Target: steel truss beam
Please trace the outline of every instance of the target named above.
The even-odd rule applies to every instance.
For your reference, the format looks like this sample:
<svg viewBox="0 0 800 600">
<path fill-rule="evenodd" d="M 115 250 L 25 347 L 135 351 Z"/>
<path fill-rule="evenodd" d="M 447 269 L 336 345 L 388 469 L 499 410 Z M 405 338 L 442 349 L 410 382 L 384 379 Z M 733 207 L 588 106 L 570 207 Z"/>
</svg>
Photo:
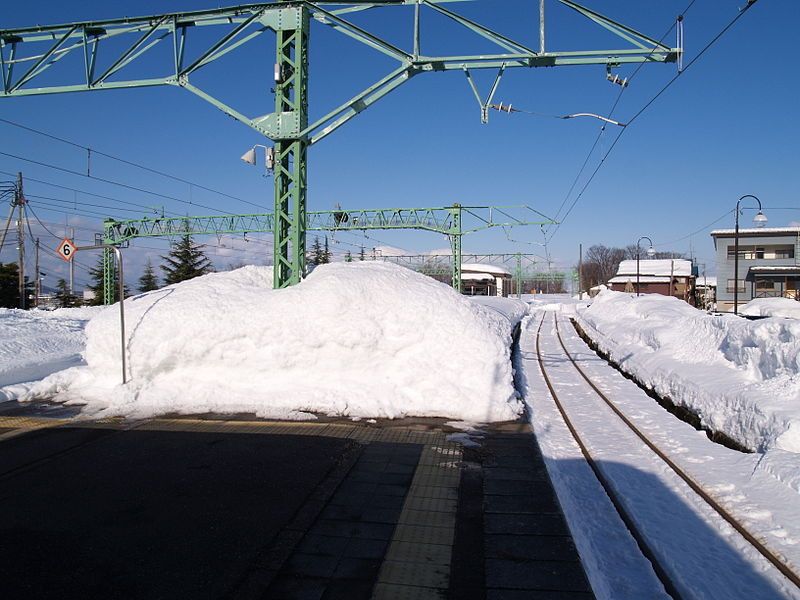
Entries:
<svg viewBox="0 0 800 600">
<path fill-rule="evenodd" d="M 305 272 L 305 225 L 308 147 L 318 142 L 418 73 L 479 69 L 529 68 L 597 64 L 612 67 L 627 63 L 674 62 L 683 50 L 669 47 L 571 0 L 555 0 L 615 34 L 630 46 L 618 49 L 556 52 L 544 50 L 544 14 L 540 23 L 541 44 L 538 51 L 441 6 L 453 0 L 401 0 L 333 2 L 329 1 L 283 0 L 225 8 L 49 26 L 0 30 L 0 98 L 70 92 L 171 85 L 185 89 L 275 142 L 275 286 L 282 287 L 297 283 Z M 396 60 L 398 64 L 389 74 L 313 123 L 308 124 L 308 44 L 311 19 Z M 275 33 L 277 53 L 274 112 L 254 117 L 245 114 L 189 81 L 194 73 L 267 32 Z M 455 22 L 499 47 L 495 54 L 428 56 L 421 52 L 420 14 L 423 7 Z M 347 13 L 399 5 L 413 5 L 413 49 L 406 51 L 342 18 Z M 187 39 L 197 27 L 218 33 L 215 41 L 194 56 L 187 56 Z M 68 60 L 59 72 L 69 83 L 55 84 L 45 78 L 62 59 L 75 53 L 83 55 L 83 68 L 75 69 Z M 137 60 L 151 73 L 145 78 L 125 78 L 125 68 Z M 171 57 L 165 61 L 151 52 L 154 47 L 172 42 Z M 485 118 L 486 109 L 475 86 L 471 83 Z M 120 51 L 113 43 L 116 39 L 129 41 Z M 99 66 L 100 57 L 107 58 L 105 69 Z M 500 79 L 499 74 L 489 98 L 495 92 Z"/>
<path fill-rule="evenodd" d="M 460 289 L 461 277 L 461 242 L 463 235 L 497 227 L 506 228 L 518 226 L 553 224 L 553 221 L 528 206 L 468 206 L 454 205 L 450 207 L 424 208 L 404 208 L 310 211 L 306 213 L 304 224 L 297 230 L 302 230 L 304 238 L 307 231 L 352 231 L 409 229 L 427 231 L 446 235 L 450 241 L 453 255 L 452 280 L 454 289 Z M 139 238 L 158 237 L 173 237 L 186 234 L 197 235 L 217 235 L 241 233 L 270 233 L 276 230 L 276 218 L 274 213 L 261 214 L 210 216 L 147 218 L 121 221 L 109 220 L 104 222 L 103 243 L 117 245 Z M 536 220 L 530 220 L 513 215 L 515 209 L 536 215 Z M 305 238 L 299 243 L 305 250 Z M 113 284 L 113 270 L 110 278 Z"/>
<path fill-rule="evenodd" d="M 505 265 L 514 264 L 514 279 L 517 296 L 521 296 L 523 281 L 533 281 L 554 283 L 561 282 L 567 277 L 567 273 L 560 271 L 543 271 L 535 269 L 539 259 L 547 262 L 545 258 L 535 254 L 517 253 L 507 253 L 479 254 L 467 253 L 461 255 L 461 263 L 473 262 L 478 264 Z M 452 272 L 452 264 L 454 257 L 450 255 L 410 255 L 384 256 L 380 255 L 377 259 L 387 262 L 395 263 L 432 276 L 441 275 Z"/>
</svg>

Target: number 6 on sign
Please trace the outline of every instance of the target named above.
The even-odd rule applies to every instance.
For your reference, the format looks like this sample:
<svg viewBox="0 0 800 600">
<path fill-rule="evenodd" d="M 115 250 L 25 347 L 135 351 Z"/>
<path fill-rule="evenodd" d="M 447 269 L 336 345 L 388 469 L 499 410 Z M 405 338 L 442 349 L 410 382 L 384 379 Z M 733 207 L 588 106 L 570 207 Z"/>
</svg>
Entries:
<svg viewBox="0 0 800 600">
<path fill-rule="evenodd" d="M 65 237 L 57 248 L 57 252 L 62 259 L 68 262 L 71 261 L 76 250 L 76 248 L 72 241 Z"/>
</svg>

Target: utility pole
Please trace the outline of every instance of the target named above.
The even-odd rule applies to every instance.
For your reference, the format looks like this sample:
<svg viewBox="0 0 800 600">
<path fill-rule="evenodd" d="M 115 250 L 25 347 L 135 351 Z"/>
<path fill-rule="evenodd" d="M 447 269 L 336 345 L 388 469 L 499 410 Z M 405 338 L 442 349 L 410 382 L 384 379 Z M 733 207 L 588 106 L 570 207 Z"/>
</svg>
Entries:
<svg viewBox="0 0 800 600">
<path fill-rule="evenodd" d="M 18 242 L 18 283 L 20 308 L 24 310 L 26 306 L 24 268 L 24 207 L 25 201 L 23 191 L 23 182 L 22 173 L 19 171 L 15 193 L 15 202 L 18 212 L 17 230 Z"/>
<path fill-rule="evenodd" d="M 578 275 L 579 299 L 582 299 L 583 282 L 582 271 L 582 244 L 579 244 L 579 256 Z"/>
<path fill-rule="evenodd" d="M 40 299 L 41 293 L 41 283 L 39 265 L 39 259 L 40 241 L 38 236 L 35 241 L 35 285 L 34 287 L 35 293 L 34 305 L 37 309 L 39 306 Z"/>
<path fill-rule="evenodd" d="M 70 259 L 69 264 L 69 292 L 71 296 L 74 295 L 74 261 Z M 75 244 L 75 232 L 74 228 L 71 228 L 70 233 L 70 240 Z"/>
</svg>

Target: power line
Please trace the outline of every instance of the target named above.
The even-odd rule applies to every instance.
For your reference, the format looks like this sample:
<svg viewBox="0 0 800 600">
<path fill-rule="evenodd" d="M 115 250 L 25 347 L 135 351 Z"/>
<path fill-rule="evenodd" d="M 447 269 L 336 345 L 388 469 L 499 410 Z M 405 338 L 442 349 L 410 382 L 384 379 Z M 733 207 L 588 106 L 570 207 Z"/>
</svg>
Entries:
<svg viewBox="0 0 800 600">
<path fill-rule="evenodd" d="M 556 213 L 553 219 L 557 221 L 562 210 L 573 191 L 585 169 L 594 151 L 606 130 L 607 123 L 603 123 L 586 157 Z M 621 87 L 612 106 L 607 115 L 607 119 L 611 119 L 614 112 L 619 103 L 624 92 L 627 88 L 627 85 Z M 628 86 L 644 65 L 646 61 L 642 61 L 627 79 Z M 658 42 L 659 46 L 663 41 L 672 31 L 676 25 L 674 22 L 670 27 L 661 37 Z M 680 20 L 691 9 L 696 0 L 692 0 L 680 14 Z M 654 53 L 658 46 L 655 46 L 649 55 Z"/>
<path fill-rule="evenodd" d="M 654 246 L 659 246 L 661 247 L 683 241 L 696 235 L 699 233 L 703 232 L 710 227 L 714 225 L 732 213 L 736 209 L 730 209 L 724 213 L 719 217 L 710 223 L 698 229 L 697 230 L 682 237 L 674 240 L 658 244 L 654 244 Z"/>
<path fill-rule="evenodd" d="M 573 201 L 569 209 L 550 235 L 549 240 L 551 240 L 560 227 L 572 211 L 603 165 L 625 132 L 636 119 L 642 114 L 684 73 L 701 57 L 745 14 L 748 9 L 754 5 L 757 0 L 748 0 L 748 4 L 742 8 L 733 20 L 727 25 L 680 71 L 661 88 L 632 118 L 627 121 L 628 126 L 622 129 L 603 156 L 595 169 L 577 196 Z"/>
<path fill-rule="evenodd" d="M 190 205 L 225 214 L 231 215 L 232 213 L 204 205 L 196 202 L 175 197 L 109 179 L 91 176 L 81 172 L 36 160 L 0 151 L 0 155 L 38 165 L 43 167 L 105 183 L 127 189 Z"/>
<path fill-rule="evenodd" d="M 26 198 L 32 198 L 44 200 L 48 200 L 72 205 L 74 206 L 78 204 L 89 207 L 104 208 L 117 211 L 130 212 L 139 214 L 140 210 L 125 208 L 108 206 L 108 205 L 95 204 L 82 201 L 78 202 L 61 198 L 57 198 L 46 196 L 42 196 L 26 193 Z"/>
<path fill-rule="evenodd" d="M 87 151 L 88 155 L 95 154 L 167 178 L 237 201 L 256 207 L 268 210 L 268 208 L 244 199 L 197 183 L 126 159 L 87 147 L 67 139 L 59 137 L 7 119 L 0 118 L 0 122 L 46 137 L 77 148 Z"/>
</svg>

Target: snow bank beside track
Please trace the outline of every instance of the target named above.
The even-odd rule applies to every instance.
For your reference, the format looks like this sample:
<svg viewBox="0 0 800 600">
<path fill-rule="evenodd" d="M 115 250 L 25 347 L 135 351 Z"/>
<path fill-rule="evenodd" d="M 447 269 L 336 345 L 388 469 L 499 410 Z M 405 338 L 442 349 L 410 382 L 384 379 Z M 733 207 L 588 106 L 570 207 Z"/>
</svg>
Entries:
<svg viewBox="0 0 800 600">
<path fill-rule="evenodd" d="M 215 273 L 128 299 L 125 304 L 130 383 L 121 386 L 118 311 L 103 312 L 87 325 L 86 365 L 55 374 L 34 387 L 28 398 L 45 397 L 72 403 L 85 403 L 92 414 L 147 416 L 166 413 L 247 412 L 270 418 L 307 418 L 313 413 L 360 417 L 438 416 L 468 421 L 486 422 L 515 419 L 522 408 L 513 388 L 510 356 L 511 326 L 507 318 L 456 293 L 451 288 L 405 268 L 383 263 L 337 263 L 320 266 L 300 284 L 284 290 L 272 290 L 271 267 L 245 267 L 231 272 Z"/>
<path fill-rule="evenodd" d="M 746 447 L 759 451 L 775 448 L 800 454 L 800 322 L 784 319 L 765 319 L 753 322 L 730 315 L 710 316 L 675 298 L 653 295 L 636 298 L 624 293 L 605 291 L 600 294 L 588 308 L 578 310 L 578 322 L 590 338 L 623 370 L 660 395 L 692 410 L 709 429 L 724 433 Z"/>
</svg>

